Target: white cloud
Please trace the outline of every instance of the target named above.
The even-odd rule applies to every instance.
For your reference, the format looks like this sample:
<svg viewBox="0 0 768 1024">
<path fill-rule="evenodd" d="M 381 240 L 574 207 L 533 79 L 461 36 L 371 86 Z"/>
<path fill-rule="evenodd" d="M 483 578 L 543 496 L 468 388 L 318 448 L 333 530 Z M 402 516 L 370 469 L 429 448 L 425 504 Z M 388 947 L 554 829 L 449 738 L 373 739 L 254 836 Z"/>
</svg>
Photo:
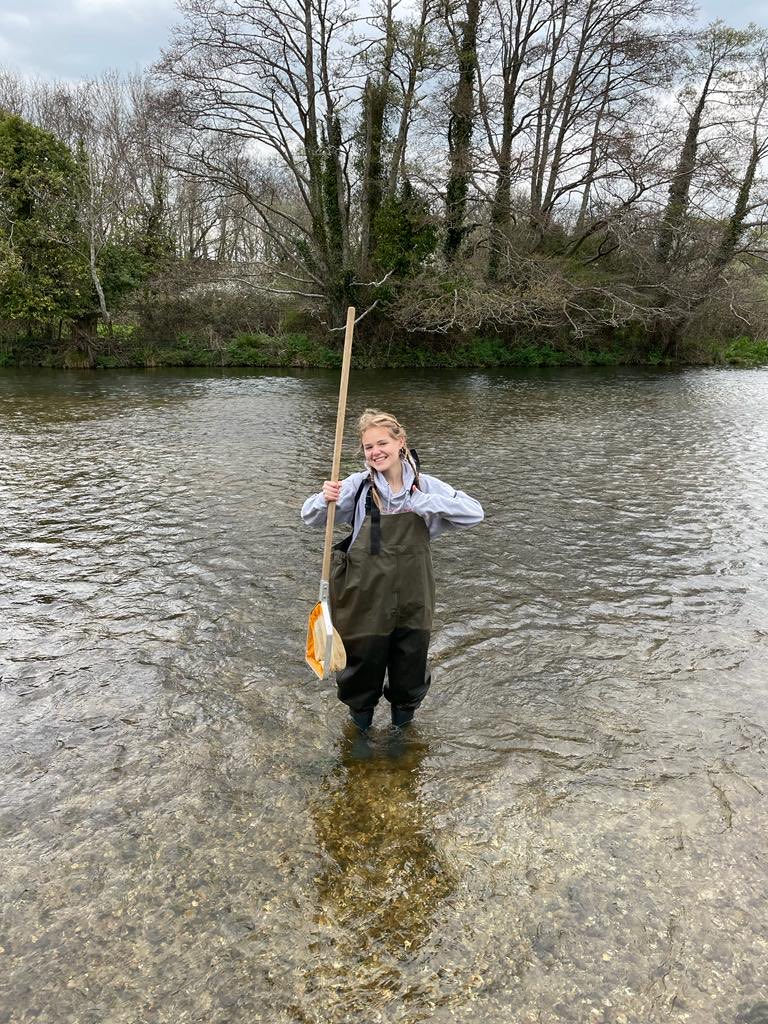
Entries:
<svg viewBox="0 0 768 1024">
<path fill-rule="evenodd" d="M 161 48 L 168 44 L 171 26 L 182 20 L 173 0 L 0 0 L 0 62 L 11 69 L 48 78 L 63 78 L 70 80 L 99 76 L 106 68 L 130 72 L 150 66 L 159 56 Z M 700 24 L 719 16 L 734 26 L 744 25 L 751 19 L 765 22 L 765 0 L 700 0 Z"/>
<path fill-rule="evenodd" d="M 158 7 L 150 0 L 74 0 L 73 11 L 78 15 L 89 16 L 118 13 L 122 16 L 137 19 L 143 15 L 148 9 Z"/>
<path fill-rule="evenodd" d="M 27 48 L 21 47 L 15 42 L 8 38 L 6 34 L 0 31 L 0 64 L 10 66 L 11 68 L 20 54 L 26 54 Z"/>
<path fill-rule="evenodd" d="M 745 26 L 750 22 L 766 25 L 766 6 L 764 0 L 698 0 L 698 22 L 707 23 L 721 18 L 730 26 L 740 28 Z"/>
<path fill-rule="evenodd" d="M 73 80 L 97 76 L 107 69 L 116 69 L 128 73 L 150 66 L 158 57 L 161 49 L 168 41 L 171 26 L 180 19 L 173 0 L 25 0 L 0 0 L 0 7 L 16 9 L 0 13 L 0 62 L 11 70 L 43 77 Z"/>
<path fill-rule="evenodd" d="M 32 27 L 32 21 L 27 15 L 16 12 L 2 12 L 0 15 L 0 25 L 12 28 L 16 28 L 27 29 Z"/>
</svg>

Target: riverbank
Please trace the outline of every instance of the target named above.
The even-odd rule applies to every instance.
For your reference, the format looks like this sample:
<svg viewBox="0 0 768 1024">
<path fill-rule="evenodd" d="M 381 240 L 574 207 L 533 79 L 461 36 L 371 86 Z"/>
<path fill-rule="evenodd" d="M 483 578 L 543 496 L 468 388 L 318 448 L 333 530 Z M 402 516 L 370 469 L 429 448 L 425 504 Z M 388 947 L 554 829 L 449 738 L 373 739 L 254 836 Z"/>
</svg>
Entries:
<svg viewBox="0 0 768 1024">
<path fill-rule="evenodd" d="M 353 354 L 353 365 L 363 369 L 550 367 L 697 365 L 758 366 L 768 364 L 768 341 L 741 337 L 737 339 L 685 341 L 672 357 L 619 334 L 596 345 L 595 340 L 571 339 L 554 344 L 489 336 L 458 339 L 442 338 L 420 341 L 410 337 L 397 343 L 359 342 Z M 243 334 L 228 342 L 210 342 L 182 335 L 169 343 L 144 340 L 131 327 L 117 326 L 111 337 L 99 336 L 88 349 L 69 343 L 24 339 L 0 342 L 0 367 L 34 367 L 64 369 L 91 368 L 103 369 L 181 367 L 337 368 L 341 363 L 341 352 L 307 333 Z"/>
</svg>

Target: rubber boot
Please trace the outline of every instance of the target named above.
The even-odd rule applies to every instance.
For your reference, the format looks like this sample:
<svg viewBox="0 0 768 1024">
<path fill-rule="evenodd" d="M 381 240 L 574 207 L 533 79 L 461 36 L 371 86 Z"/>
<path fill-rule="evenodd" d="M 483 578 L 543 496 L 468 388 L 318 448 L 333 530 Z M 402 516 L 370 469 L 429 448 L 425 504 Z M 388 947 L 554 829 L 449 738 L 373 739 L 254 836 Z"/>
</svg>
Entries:
<svg viewBox="0 0 768 1024">
<path fill-rule="evenodd" d="M 393 727 L 400 728 L 407 726 L 412 721 L 415 712 L 415 708 L 408 708 L 392 705 L 391 710 L 391 719 Z"/>
<path fill-rule="evenodd" d="M 371 726 L 374 714 L 374 708 L 366 708 L 359 710 L 355 710 L 350 708 L 349 713 L 352 720 L 361 732 L 367 731 Z"/>
</svg>

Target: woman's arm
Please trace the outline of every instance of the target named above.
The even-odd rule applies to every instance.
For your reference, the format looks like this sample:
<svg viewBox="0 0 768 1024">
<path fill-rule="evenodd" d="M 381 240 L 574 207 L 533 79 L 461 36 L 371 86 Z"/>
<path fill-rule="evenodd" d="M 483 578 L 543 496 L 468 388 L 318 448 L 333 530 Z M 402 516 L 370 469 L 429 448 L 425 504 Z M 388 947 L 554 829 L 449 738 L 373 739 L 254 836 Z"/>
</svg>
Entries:
<svg viewBox="0 0 768 1024">
<path fill-rule="evenodd" d="M 438 517 L 443 528 L 452 526 L 466 528 L 480 523 L 484 517 L 484 512 L 480 503 L 465 492 L 457 490 L 437 478 L 422 473 L 419 479 L 420 489 L 414 491 L 411 497 L 411 508 L 417 513 L 426 517 Z"/>
<path fill-rule="evenodd" d="M 335 521 L 340 524 L 351 524 L 354 513 L 354 498 L 360 484 L 367 473 L 363 471 L 351 475 L 342 481 L 340 494 L 336 504 Z M 328 504 L 321 490 L 307 499 L 301 509 L 301 518 L 307 526 L 320 528 L 326 525 Z"/>
</svg>

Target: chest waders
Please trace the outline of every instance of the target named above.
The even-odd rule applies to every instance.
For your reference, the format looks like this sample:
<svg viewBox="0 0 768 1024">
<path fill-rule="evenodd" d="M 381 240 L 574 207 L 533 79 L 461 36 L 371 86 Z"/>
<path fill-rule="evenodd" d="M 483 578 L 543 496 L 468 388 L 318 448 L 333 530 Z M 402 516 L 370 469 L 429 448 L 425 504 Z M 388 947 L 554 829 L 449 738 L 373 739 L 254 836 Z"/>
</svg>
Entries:
<svg viewBox="0 0 768 1024">
<path fill-rule="evenodd" d="M 393 714 L 407 721 L 426 695 L 431 679 L 427 657 L 434 610 L 434 582 L 428 528 L 423 518 L 414 512 L 381 515 L 372 498 L 369 485 L 366 500 L 366 516 L 353 546 L 347 538 L 333 549 L 330 579 L 331 612 L 334 625 L 342 637 L 347 655 L 347 667 L 337 674 L 337 697 L 354 712 L 372 711 L 382 695 L 392 704 Z"/>
</svg>

